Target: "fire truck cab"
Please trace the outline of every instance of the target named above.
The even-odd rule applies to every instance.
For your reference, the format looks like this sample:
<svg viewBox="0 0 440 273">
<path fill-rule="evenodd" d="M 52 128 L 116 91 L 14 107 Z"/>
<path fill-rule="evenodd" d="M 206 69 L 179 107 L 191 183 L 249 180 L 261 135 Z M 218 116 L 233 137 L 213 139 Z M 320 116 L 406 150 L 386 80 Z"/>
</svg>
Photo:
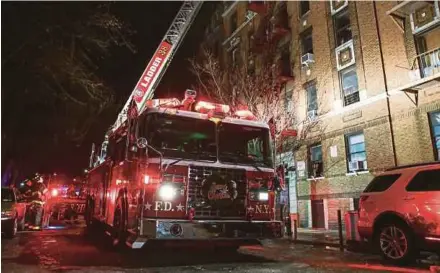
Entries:
<svg viewBox="0 0 440 273">
<path fill-rule="evenodd" d="M 207 240 L 211 243 L 240 245 L 256 243 L 265 238 L 277 238 L 282 236 L 282 223 L 275 220 L 275 204 L 273 156 L 269 127 L 266 123 L 257 121 L 249 110 L 235 110 L 226 105 L 195 100 L 195 91 L 189 90 L 182 102 L 177 99 L 155 99 L 147 101 L 147 108 L 139 115 L 131 115 L 118 129 L 109 131 L 99 151 L 92 150 L 90 168 L 87 174 L 87 197 L 85 217 L 88 228 L 101 223 L 111 232 L 115 244 L 126 244 L 133 248 L 140 248 L 147 242 L 158 241 L 178 244 L 185 241 Z"/>
</svg>

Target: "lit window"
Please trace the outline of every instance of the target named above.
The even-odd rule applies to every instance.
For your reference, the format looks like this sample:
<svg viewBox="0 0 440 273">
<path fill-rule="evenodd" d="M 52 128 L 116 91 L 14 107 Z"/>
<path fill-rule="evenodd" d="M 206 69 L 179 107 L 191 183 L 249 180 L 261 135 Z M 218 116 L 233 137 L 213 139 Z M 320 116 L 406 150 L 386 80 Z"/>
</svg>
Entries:
<svg viewBox="0 0 440 273">
<path fill-rule="evenodd" d="M 321 143 L 313 146 L 312 145 L 309 149 L 309 177 L 322 177 L 323 175 L 323 164 L 322 151 L 322 147 Z"/>
<path fill-rule="evenodd" d="M 365 140 L 363 132 L 358 134 L 350 135 L 346 137 L 347 149 L 347 157 L 348 169 L 351 173 L 353 171 L 366 170 L 367 168 L 366 155 Z"/>
<path fill-rule="evenodd" d="M 440 160 L 440 111 L 437 112 L 431 113 L 430 114 L 430 118 L 432 134 L 433 145 L 435 153 L 436 158 L 434 159 L 439 160 Z"/>
<path fill-rule="evenodd" d="M 318 110 L 317 97 L 317 92 L 316 85 L 314 84 L 310 84 L 306 86 L 307 98 L 307 111 L 314 111 Z"/>
<path fill-rule="evenodd" d="M 340 72 L 341 84 L 344 101 L 344 105 L 346 106 L 360 101 L 358 86 L 358 80 L 355 66 L 352 66 Z"/>
</svg>

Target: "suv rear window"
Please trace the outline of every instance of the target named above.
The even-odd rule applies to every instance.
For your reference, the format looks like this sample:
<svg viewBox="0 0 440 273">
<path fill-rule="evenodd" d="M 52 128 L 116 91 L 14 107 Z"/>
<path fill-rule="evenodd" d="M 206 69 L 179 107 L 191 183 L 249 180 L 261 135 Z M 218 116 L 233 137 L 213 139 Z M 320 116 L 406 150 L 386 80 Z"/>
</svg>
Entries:
<svg viewBox="0 0 440 273">
<path fill-rule="evenodd" d="M 384 175 L 376 176 L 369 184 L 364 191 L 365 193 L 370 192 L 382 192 L 388 189 L 401 175 L 402 174 L 393 174 L 391 175 Z"/>
<path fill-rule="evenodd" d="M 440 170 L 427 170 L 425 171 L 421 171 L 418 173 L 416 175 L 410 182 L 407 186 L 405 190 L 414 192 L 423 191 L 440 191 Z"/>
</svg>

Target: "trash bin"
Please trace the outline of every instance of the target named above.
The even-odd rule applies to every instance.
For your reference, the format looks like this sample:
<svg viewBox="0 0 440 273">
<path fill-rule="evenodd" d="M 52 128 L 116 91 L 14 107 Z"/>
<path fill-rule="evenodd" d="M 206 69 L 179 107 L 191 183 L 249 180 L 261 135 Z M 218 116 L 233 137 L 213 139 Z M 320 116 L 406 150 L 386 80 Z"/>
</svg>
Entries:
<svg viewBox="0 0 440 273">
<path fill-rule="evenodd" d="M 361 245 L 361 238 L 358 231 L 358 227 L 357 223 L 358 221 L 359 215 L 357 210 L 346 211 L 344 218 L 345 218 L 345 222 L 346 240 L 347 249 L 352 250 L 353 250 Z"/>
</svg>

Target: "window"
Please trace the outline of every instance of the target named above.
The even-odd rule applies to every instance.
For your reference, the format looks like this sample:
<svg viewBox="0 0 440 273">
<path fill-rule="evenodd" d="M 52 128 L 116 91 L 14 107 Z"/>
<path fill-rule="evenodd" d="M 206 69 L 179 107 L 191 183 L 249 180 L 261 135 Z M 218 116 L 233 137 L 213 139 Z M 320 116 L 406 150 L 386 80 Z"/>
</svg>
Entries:
<svg viewBox="0 0 440 273">
<path fill-rule="evenodd" d="M 384 175 L 376 176 L 368 185 L 364 191 L 364 193 L 377 192 L 382 192 L 386 190 L 392 186 L 397 180 L 401 175 L 402 174 L 393 174 L 391 175 Z"/>
<path fill-rule="evenodd" d="M 354 171 L 367 170 L 366 157 L 365 140 L 363 132 L 358 134 L 350 135 L 346 137 L 347 147 L 347 151 L 348 169 L 350 172 Z"/>
<path fill-rule="evenodd" d="M 285 91 L 285 106 L 284 106 L 287 112 L 290 113 L 293 111 L 293 99 L 292 101 L 293 90 L 291 89 L 287 89 L 285 85 L 284 87 Z"/>
<path fill-rule="evenodd" d="M 306 31 L 302 34 L 301 40 L 302 50 L 302 55 L 309 53 L 313 54 L 313 46 L 312 33 L 311 29 Z"/>
<path fill-rule="evenodd" d="M 339 46 L 351 40 L 352 38 L 352 34 L 350 20 L 348 12 L 345 12 L 341 14 L 334 17 L 335 38 L 336 42 L 336 46 Z"/>
<path fill-rule="evenodd" d="M 231 15 L 230 20 L 230 35 L 232 35 L 237 28 L 237 13 L 236 11 Z"/>
<path fill-rule="evenodd" d="M 272 149 L 270 139 L 269 130 L 265 128 L 233 124 L 224 122 L 219 125 L 218 130 L 218 149 L 219 161 L 223 163 L 247 165 L 266 167 L 273 167 L 272 154 Z M 232 139 L 231 136 L 235 136 Z"/>
<path fill-rule="evenodd" d="M 323 175 L 323 169 L 322 150 L 322 146 L 321 144 L 317 144 L 315 145 L 310 147 L 309 150 L 309 177 L 322 177 Z"/>
<path fill-rule="evenodd" d="M 120 162 L 124 160 L 125 159 L 126 145 L 127 138 L 125 135 L 124 137 L 117 140 L 115 147 L 114 154 L 114 158 L 115 162 Z"/>
<path fill-rule="evenodd" d="M 313 83 L 306 85 L 307 99 L 307 110 L 308 112 L 312 111 L 316 111 L 318 109 L 317 100 L 317 92 L 316 85 Z"/>
<path fill-rule="evenodd" d="M 358 80 L 357 76 L 356 67 L 352 66 L 340 72 L 340 74 L 341 84 L 343 97 L 344 99 L 344 106 L 348 106 L 349 105 L 360 101 L 358 86 Z"/>
<path fill-rule="evenodd" d="M 433 145 L 435 153 L 435 158 L 436 160 L 440 160 L 440 111 L 437 112 L 431 113 L 430 113 L 429 117 L 431 125 L 432 137 Z"/>
<path fill-rule="evenodd" d="M 233 60 L 231 60 L 234 67 L 239 66 L 240 62 L 240 55 L 239 48 L 238 47 L 234 48 L 231 52 L 231 59 Z"/>
<path fill-rule="evenodd" d="M 421 171 L 417 174 L 416 175 L 407 186 L 406 190 L 410 192 L 436 191 L 440 191 L 440 170 L 438 169 L 436 170 L 431 170 Z"/>
<path fill-rule="evenodd" d="M 309 13 L 310 7 L 310 2 L 307 0 L 302 0 L 302 2 L 301 0 L 299 4 L 300 6 L 300 16 L 304 16 L 308 11 Z"/>
</svg>

